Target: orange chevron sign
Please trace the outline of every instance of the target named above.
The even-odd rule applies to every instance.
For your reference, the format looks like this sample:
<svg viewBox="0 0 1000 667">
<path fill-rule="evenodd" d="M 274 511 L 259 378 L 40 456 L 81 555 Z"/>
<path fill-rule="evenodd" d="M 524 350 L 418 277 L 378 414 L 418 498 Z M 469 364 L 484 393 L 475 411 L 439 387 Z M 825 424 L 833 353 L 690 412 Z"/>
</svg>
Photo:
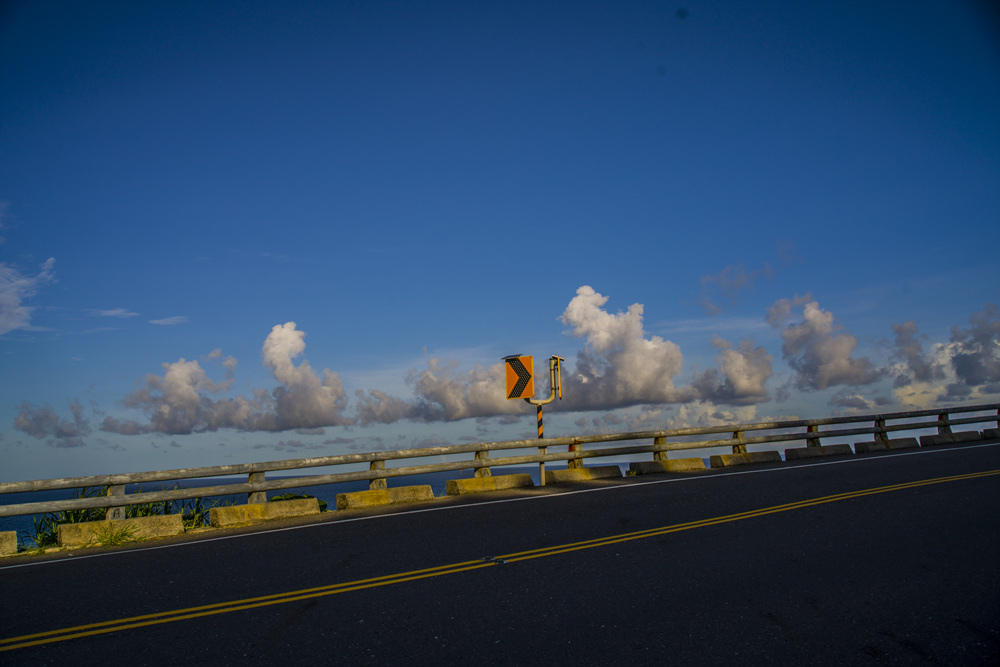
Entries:
<svg viewBox="0 0 1000 667">
<path fill-rule="evenodd" d="M 533 356 L 512 355 L 504 358 L 505 366 L 507 399 L 532 398 L 534 394 L 533 367 Z"/>
</svg>

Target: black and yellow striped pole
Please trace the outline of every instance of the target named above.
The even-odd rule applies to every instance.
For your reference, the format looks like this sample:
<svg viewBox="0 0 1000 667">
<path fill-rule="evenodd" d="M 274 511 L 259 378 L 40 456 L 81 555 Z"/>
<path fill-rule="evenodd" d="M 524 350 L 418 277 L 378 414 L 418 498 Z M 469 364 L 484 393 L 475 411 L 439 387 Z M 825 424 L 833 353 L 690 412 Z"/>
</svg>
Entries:
<svg viewBox="0 0 1000 667">
<path fill-rule="evenodd" d="M 557 396 L 562 399 L 561 382 L 561 363 L 564 359 L 554 355 L 549 359 L 550 375 L 550 396 L 546 399 L 534 399 L 533 356 L 511 355 L 504 358 L 506 375 L 507 399 L 513 399 L 522 398 L 529 403 L 536 406 L 538 440 L 544 439 L 542 406 L 552 402 Z M 545 485 L 545 464 L 542 460 L 540 464 L 541 485 Z M 538 450 L 540 455 L 547 453 L 547 447 L 539 445 Z"/>
</svg>

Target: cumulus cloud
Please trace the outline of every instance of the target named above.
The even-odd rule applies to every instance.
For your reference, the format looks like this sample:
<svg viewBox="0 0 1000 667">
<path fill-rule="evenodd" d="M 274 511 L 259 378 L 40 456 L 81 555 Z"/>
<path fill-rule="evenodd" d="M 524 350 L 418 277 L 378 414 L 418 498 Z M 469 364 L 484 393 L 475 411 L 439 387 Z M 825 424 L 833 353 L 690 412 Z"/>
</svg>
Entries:
<svg viewBox="0 0 1000 667">
<path fill-rule="evenodd" d="M 926 353 L 921 342 L 927 339 L 919 334 L 912 320 L 892 327 L 896 334 L 893 358 L 897 362 L 890 367 L 895 378 L 893 395 L 903 404 L 929 408 L 937 403 L 963 400 L 1000 393 L 1000 311 L 995 304 L 987 304 L 985 308 L 972 314 L 969 328 L 953 327 L 949 342 L 932 344 Z"/>
<path fill-rule="evenodd" d="M 944 379 L 944 372 L 940 364 L 936 364 L 926 357 L 922 346 L 927 337 L 918 335 L 916 324 L 912 320 L 899 324 L 893 324 L 892 327 L 896 335 L 893 358 L 903 361 L 902 373 L 897 373 L 896 384 L 900 386 L 914 382 L 926 382 Z"/>
<path fill-rule="evenodd" d="M 411 371 L 406 380 L 414 395 L 405 399 L 379 390 L 355 391 L 352 406 L 338 374 L 328 369 L 318 372 L 303 358 L 306 334 L 291 322 L 273 327 L 260 349 L 262 364 L 270 370 L 278 386 L 270 390 L 254 389 L 250 396 L 230 396 L 238 362 L 218 349 L 198 360 L 164 363 L 162 375 L 150 374 L 122 403 L 147 413 L 146 421 L 105 417 L 100 429 L 121 434 L 159 433 L 182 434 L 230 428 L 247 431 L 295 431 L 302 435 L 321 435 L 325 427 L 396 423 L 402 420 L 425 422 L 496 418 L 512 423 L 525 415 L 524 402 L 506 400 L 503 363 L 463 370 L 456 361 L 429 358 L 424 369 Z M 632 304 L 626 311 L 612 312 L 605 307 L 609 299 L 588 286 L 581 286 L 560 317 L 568 332 L 583 342 L 574 362 L 563 369 L 564 398 L 560 411 L 602 411 L 600 416 L 585 418 L 586 428 L 640 430 L 667 425 L 689 426 L 753 420 L 757 404 L 769 400 L 767 382 L 773 375 L 771 354 L 748 339 L 733 343 L 717 336 L 711 340 L 716 349 L 715 367 L 694 374 L 689 384 L 678 384 L 684 358 L 677 344 L 644 331 L 642 304 Z M 994 305 L 974 315 L 969 328 L 954 328 L 950 343 L 935 345 L 927 355 L 913 323 L 895 326 L 896 342 L 892 372 L 897 378 L 897 401 L 910 404 L 920 400 L 974 396 L 1000 384 L 997 309 Z M 863 396 L 854 389 L 885 375 L 866 357 L 855 358 L 857 339 L 835 324 L 832 316 L 808 296 L 776 301 L 767 311 L 767 321 L 781 332 L 783 356 L 795 373 L 793 384 L 803 390 L 843 389 L 830 400 L 834 406 L 847 409 L 869 409 L 886 401 Z M 51 438 L 61 422 L 68 442 L 72 430 L 49 409 L 23 406 L 19 429 Z M 549 393 L 545 362 L 536 367 L 537 395 Z M 209 364 L 222 369 L 222 379 L 212 379 L 205 368 Z M 668 419 L 665 406 L 680 405 L 677 415 Z M 292 450 L 303 445 L 287 440 L 282 446 Z M 610 411 L 638 406 L 622 415 Z"/>
<path fill-rule="evenodd" d="M 91 430 L 89 423 L 83 416 L 83 408 L 78 399 L 74 399 L 70 402 L 71 420 L 62 420 L 49 405 L 37 407 L 27 402 L 22 403 L 14 423 L 15 428 L 37 438 L 48 438 L 48 444 L 61 448 L 76 447 L 84 445 L 83 436 L 89 434 Z"/>
<path fill-rule="evenodd" d="M 274 326 L 266 339 L 261 352 L 264 365 L 269 368 L 279 384 L 270 394 L 264 390 L 254 390 L 251 397 L 242 396 L 213 398 L 210 394 L 223 394 L 231 388 L 237 361 L 231 356 L 223 357 L 221 349 L 214 350 L 204 359 L 221 364 L 226 374 L 222 381 L 213 381 L 198 361 L 181 358 L 176 362 L 162 364 L 163 375 L 147 374 L 144 384 L 123 399 L 124 406 L 141 409 L 149 415 L 149 423 L 105 417 L 101 430 L 129 435 L 152 432 L 174 434 L 184 434 L 230 428 L 242 430 L 280 431 L 298 429 L 315 429 L 352 423 L 344 413 L 347 403 L 346 393 L 338 375 L 326 368 L 319 377 L 306 360 L 296 366 L 294 362 L 305 350 L 304 332 L 297 330 L 295 322 Z"/>
<path fill-rule="evenodd" d="M 604 409 L 649 403 L 669 403 L 690 401 L 694 396 L 693 390 L 675 388 L 674 381 L 683 368 L 683 356 L 678 345 L 658 336 L 646 336 L 643 325 L 643 304 L 632 304 L 626 312 L 609 313 L 603 307 L 609 299 L 588 286 L 581 286 L 562 315 L 560 320 L 571 328 L 575 337 L 584 339 L 584 348 L 578 353 L 573 371 L 564 374 L 564 392 L 566 408 L 574 410 Z"/>
<path fill-rule="evenodd" d="M 0 335 L 16 330 L 22 329 L 31 330 L 31 315 L 34 308 L 23 305 L 23 302 L 34 296 L 40 287 L 54 281 L 54 270 L 55 258 L 50 258 L 41 265 L 39 273 L 32 275 L 24 275 L 14 268 L 4 263 L 0 263 Z"/>
<path fill-rule="evenodd" d="M 857 339 L 834 323 L 833 314 L 819 307 L 818 303 L 807 296 L 793 299 L 783 299 L 776 302 L 769 308 L 767 315 L 768 322 L 777 327 L 785 326 L 780 333 L 783 340 L 782 351 L 785 360 L 796 373 L 795 386 L 801 390 L 821 390 L 840 385 L 862 385 L 871 383 L 879 379 L 881 375 L 878 369 L 868 357 L 855 358 L 853 354 L 858 344 Z M 802 321 L 783 324 L 801 306 Z"/>
<path fill-rule="evenodd" d="M 347 404 L 347 397 L 342 381 L 337 373 L 324 369 L 321 379 L 313 370 L 306 360 L 296 367 L 293 361 L 305 351 L 304 331 L 297 330 L 295 321 L 273 327 L 263 346 L 262 355 L 264 365 L 269 368 L 280 385 L 273 391 L 274 405 L 273 422 L 267 430 L 283 430 L 295 428 L 312 428 L 349 424 L 350 420 L 343 414 Z"/>
<path fill-rule="evenodd" d="M 762 346 L 754 346 L 750 339 L 745 339 L 736 347 L 716 335 L 712 340 L 713 345 L 719 350 L 716 360 L 718 367 L 706 370 L 695 378 L 692 385 L 701 399 L 719 403 L 735 405 L 757 403 L 767 400 L 768 396 L 765 384 L 772 374 L 772 358 Z"/>
<path fill-rule="evenodd" d="M 988 304 L 984 309 L 973 314 L 970 318 L 970 328 L 953 327 L 951 339 L 953 352 L 951 362 L 957 377 L 961 382 L 969 387 L 984 387 L 991 392 L 1000 391 L 1000 311 L 995 304 Z"/>
</svg>

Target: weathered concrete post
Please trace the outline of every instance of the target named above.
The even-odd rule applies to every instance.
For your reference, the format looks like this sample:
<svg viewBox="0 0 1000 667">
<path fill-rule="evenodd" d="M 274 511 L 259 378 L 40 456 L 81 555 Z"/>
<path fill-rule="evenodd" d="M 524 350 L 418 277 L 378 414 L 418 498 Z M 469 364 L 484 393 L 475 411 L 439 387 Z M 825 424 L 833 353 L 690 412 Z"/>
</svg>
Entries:
<svg viewBox="0 0 1000 667">
<path fill-rule="evenodd" d="M 106 520 L 119 519 L 125 519 L 125 506 L 118 506 L 116 507 L 108 507 L 106 514 Z M 125 485 L 110 485 L 107 490 L 107 496 L 114 496 L 116 497 L 125 495 Z"/>
<path fill-rule="evenodd" d="M 654 461 L 663 461 L 668 460 L 668 452 L 664 451 L 655 451 L 654 454 Z M 666 444 L 666 436 L 659 436 L 654 438 L 654 445 L 659 445 Z"/>
<path fill-rule="evenodd" d="M 571 469 L 581 468 L 583 467 L 583 463 L 582 459 L 578 458 L 574 458 L 567 461 L 567 467 Z M 582 450 L 582 444 L 578 443 L 570 444 L 567 451 L 571 452 L 578 452 Z"/>
<path fill-rule="evenodd" d="M 248 494 L 247 504 L 263 504 L 267 503 L 267 498 L 266 491 L 253 491 Z M 261 471 L 262 472 L 251 472 L 249 475 L 249 483 L 253 484 L 258 483 L 263 483 L 265 480 L 265 472 Z"/>
<path fill-rule="evenodd" d="M 742 442 L 744 438 L 744 431 L 733 431 L 733 439 L 739 441 L 733 445 L 732 450 L 733 454 L 743 454 L 747 453 L 746 445 Z"/>
<path fill-rule="evenodd" d="M 483 466 L 475 469 L 474 476 L 477 477 L 491 477 L 491 471 L 489 466 Z M 488 463 L 490 458 L 488 449 L 484 449 L 476 452 L 475 457 L 478 460 Z"/>
<path fill-rule="evenodd" d="M 876 418 L 874 425 L 875 429 L 875 440 L 879 442 L 888 443 L 888 436 L 885 427 L 885 419 L 881 416 Z"/>
<path fill-rule="evenodd" d="M 807 446 L 821 446 L 820 438 L 816 437 L 817 438 L 807 438 Z M 817 425 L 807 425 L 807 434 L 812 433 L 819 433 Z"/>
<path fill-rule="evenodd" d="M 370 479 L 369 486 L 369 490 L 387 489 L 387 481 L 385 477 L 377 478 Z M 385 460 L 373 460 L 370 464 L 370 471 L 383 470 L 385 469 Z"/>
<path fill-rule="evenodd" d="M 938 434 L 941 435 L 951 434 L 952 433 L 950 425 L 948 422 L 948 413 L 945 412 L 938 415 Z"/>
</svg>

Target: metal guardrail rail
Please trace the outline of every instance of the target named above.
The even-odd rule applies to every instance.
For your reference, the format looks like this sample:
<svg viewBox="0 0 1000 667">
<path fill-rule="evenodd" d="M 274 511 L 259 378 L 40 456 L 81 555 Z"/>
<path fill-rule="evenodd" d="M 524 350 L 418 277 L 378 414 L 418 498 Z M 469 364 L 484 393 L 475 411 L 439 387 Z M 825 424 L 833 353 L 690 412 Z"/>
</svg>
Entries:
<svg viewBox="0 0 1000 667">
<path fill-rule="evenodd" d="M 733 453 L 745 453 L 748 445 L 802 442 L 817 447 L 822 439 L 869 435 L 876 440 L 888 441 L 890 433 L 934 429 L 940 434 L 950 433 L 953 426 L 994 422 L 1000 429 L 1000 403 L 917 411 L 802 420 L 552 438 L 502 441 L 219 466 L 14 482 L 0 482 L 0 494 L 20 493 L 99 486 L 108 488 L 108 495 L 62 500 L 0 505 L 0 517 L 94 508 L 108 508 L 110 519 L 128 505 L 248 493 L 248 503 L 266 503 L 266 491 L 366 480 L 372 489 L 387 488 L 387 479 L 428 473 L 474 469 L 476 476 L 490 476 L 491 468 L 538 463 L 544 484 L 544 467 L 547 462 L 566 461 L 574 468 L 584 459 L 652 453 L 655 461 L 666 458 L 667 452 L 732 446 Z M 249 481 L 242 483 L 125 494 L 126 485 L 247 474 Z M 266 480 L 267 472 L 369 463 L 368 470 Z M 472 459 L 426 464 L 386 467 L 389 461 L 468 454 L 475 454 Z M 616 446 L 584 450 L 583 445 L 652 439 L 652 443 Z M 534 454 L 490 458 L 490 452 L 537 448 Z M 550 453 L 547 448 L 567 446 L 567 451 Z M 953 418 L 951 414 L 994 413 Z M 871 424 L 852 428 L 828 428 L 856 424 Z M 705 439 L 692 439 L 701 436 L 718 436 Z"/>
</svg>

